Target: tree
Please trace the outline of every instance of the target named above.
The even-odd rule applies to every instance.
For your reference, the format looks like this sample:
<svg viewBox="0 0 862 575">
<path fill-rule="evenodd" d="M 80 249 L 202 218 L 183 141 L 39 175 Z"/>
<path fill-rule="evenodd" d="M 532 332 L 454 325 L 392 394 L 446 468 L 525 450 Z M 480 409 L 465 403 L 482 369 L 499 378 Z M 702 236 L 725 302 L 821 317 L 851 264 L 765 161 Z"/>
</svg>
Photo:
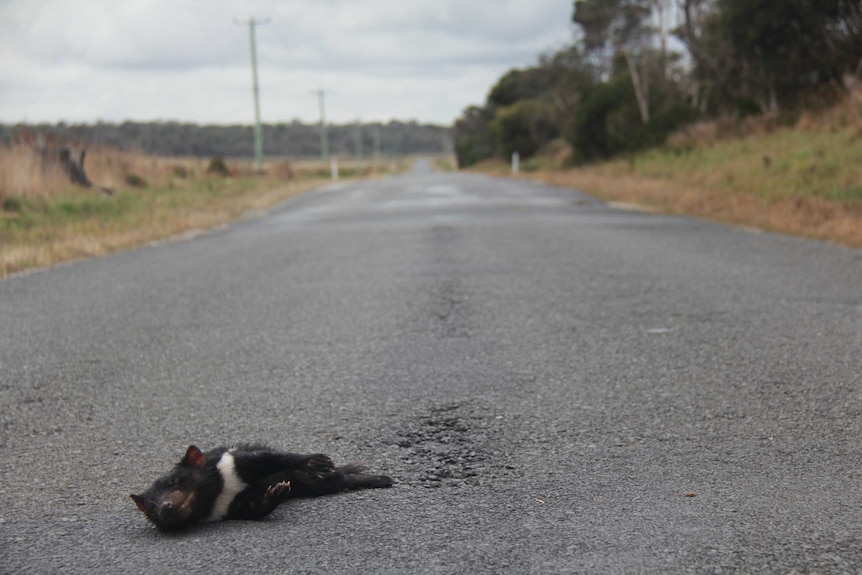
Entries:
<svg viewBox="0 0 862 575">
<path fill-rule="evenodd" d="M 614 56 L 620 49 L 639 50 L 649 39 L 651 32 L 648 22 L 654 0 L 575 0 L 572 21 L 579 26 L 583 36 L 583 44 L 585 52 L 597 58 L 600 64 L 610 65 Z"/>
<path fill-rule="evenodd" d="M 628 141 L 626 134 L 638 123 L 631 83 L 619 80 L 598 84 L 584 93 L 568 136 L 576 162 L 587 162 L 609 158 L 626 151 Z"/>
<path fill-rule="evenodd" d="M 594 83 L 595 71 L 586 60 L 581 49 L 573 45 L 556 52 L 541 56 L 536 66 L 508 71 L 491 87 L 484 106 L 469 106 L 455 122 L 455 147 L 459 165 L 463 167 L 497 155 L 507 159 L 517 150 L 522 157 L 529 157 L 560 135 L 571 122 L 582 90 Z"/>
<path fill-rule="evenodd" d="M 735 109 L 742 112 L 749 109 L 774 111 L 799 106 L 808 95 L 830 85 L 840 85 L 844 74 L 856 72 L 862 60 L 862 0 L 683 0 L 682 6 L 686 21 L 678 35 L 686 43 L 695 63 L 695 76 L 710 88 L 717 111 Z"/>
<path fill-rule="evenodd" d="M 651 38 L 653 30 L 648 23 L 656 0 L 575 0 L 572 20 L 582 29 L 585 51 L 596 56 L 600 66 L 609 67 L 618 53 L 624 57 L 632 83 L 642 122 L 648 124 L 650 113 L 649 90 L 650 75 L 638 69 L 649 65 L 646 60 L 639 62 L 637 55 L 646 53 L 645 48 Z"/>
<path fill-rule="evenodd" d="M 527 159 L 532 156 L 553 139 L 559 136 L 560 132 L 557 124 L 554 120 L 553 111 L 537 99 L 524 99 L 516 102 L 510 106 L 497 109 L 491 128 L 497 139 L 503 158 L 509 158 L 514 152 L 518 152 L 521 158 Z"/>
<path fill-rule="evenodd" d="M 600 75 L 596 67 L 589 62 L 580 46 L 574 44 L 556 52 L 540 56 L 538 67 L 542 69 L 547 77 L 553 79 L 542 96 L 550 100 L 556 110 L 558 122 L 563 125 L 570 121 L 584 91 L 600 80 Z"/>
<path fill-rule="evenodd" d="M 538 152 L 562 134 L 572 144 L 575 161 L 589 161 L 660 144 L 671 130 L 694 116 L 694 111 L 686 102 L 682 69 L 677 54 L 667 53 L 664 26 L 653 26 L 652 19 L 672 0 L 581 0 L 574 3 L 573 19 L 582 33 L 579 41 L 561 50 L 542 56 L 535 67 L 507 71 L 490 89 L 484 106 L 468 108 L 456 123 L 456 150 L 462 167 L 496 154 L 506 159 L 515 151 L 525 158 Z"/>
<path fill-rule="evenodd" d="M 493 116 L 486 107 L 470 106 L 463 112 L 461 117 L 454 123 L 454 146 L 458 165 L 462 168 L 471 166 L 481 161 L 492 157 L 496 154 L 497 146 L 495 138 L 490 126 Z"/>
</svg>

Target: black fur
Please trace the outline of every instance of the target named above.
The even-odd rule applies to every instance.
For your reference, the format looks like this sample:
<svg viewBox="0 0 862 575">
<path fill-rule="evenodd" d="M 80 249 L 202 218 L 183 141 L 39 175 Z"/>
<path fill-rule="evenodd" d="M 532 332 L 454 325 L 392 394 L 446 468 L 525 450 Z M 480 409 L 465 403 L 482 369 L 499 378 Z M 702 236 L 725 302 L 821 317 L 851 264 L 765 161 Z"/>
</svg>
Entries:
<svg viewBox="0 0 862 575">
<path fill-rule="evenodd" d="M 245 444 L 230 448 L 222 447 L 202 453 L 194 444 L 188 448 L 184 457 L 171 472 L 155 481 L 147 491 L 138 495 L 131 495 L 137 506 L 160 530 L 169 531 L 183 529 L 200 521 L 210 519 L 260 519 L 268 515 L 280 504 L 292 497 L 310 497 L 330 494 L 352 489 L 390 487 L 394 482 L 387 476 L 365 474 L 362 467 L 353 464 L 336 467 L 328 456 L 323 454 L 304 455 L 277 451 L 262 445 Z M 225 489 L 225 479 L 217 466 L 227 452 L 233 457 L 236 474 L 246 486 L 230 500 L 224 516 L 212 517 L 218 497 Z"/>
</svg>

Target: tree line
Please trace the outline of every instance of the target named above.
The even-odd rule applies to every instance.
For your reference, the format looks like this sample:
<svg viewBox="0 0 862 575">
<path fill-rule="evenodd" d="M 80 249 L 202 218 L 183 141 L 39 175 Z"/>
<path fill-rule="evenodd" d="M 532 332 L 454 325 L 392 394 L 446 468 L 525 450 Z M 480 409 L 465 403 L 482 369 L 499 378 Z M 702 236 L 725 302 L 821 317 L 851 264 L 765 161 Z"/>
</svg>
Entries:
<svg viewBox="0 0 862 575">
<path fill-rule="evenodd" d="M 23 129 L 31 133 L 50 135 L 54 138 L 88 146 L 106 146 L 160 156 L 206 157 L 250 157 L 254 156 L 253 127 L 243 125 L 201 125 L 173 122 L 137 122 L 109 123 L 100 122 L 95 124 L 39 124 L 23 126 L 0 125 L 0 142 L 13 142 Z M 391 121 L 387 123 L 333 125 L 327 126 L 328 144 L 331 155 L 354 156 L 358 154 L 369 157 L 376 153 L 387 155 L 434 154 L 451 151 L 451 131 L 449 127 L 414 122 Z M 307 124 L 294 121 L 290 123 L 263 124 L 264 153 L 269 156 L 304 157 L 321 157 L 320 128 L 318 124 Z"/>
<path fill-rule="evenodd" d="M 527 159 L 561 137 L 571 145 L 573 163 L 600 160 L 662 144 L 670 133 L 691 121 L 772 113 L 791 121 L 802 109 L 826 105 L 857 84 L 862 73 L 862 0 L 574 0 L 572 12 L 576 41 L 554 53 L 542 55 L 534 67 L 509 70 L 490 90 L 484 104 L 467 107 L 454 124 L 455 152 L 462 167 L 494 156 L 508 158 L 515 151 Z"/>
</svg>

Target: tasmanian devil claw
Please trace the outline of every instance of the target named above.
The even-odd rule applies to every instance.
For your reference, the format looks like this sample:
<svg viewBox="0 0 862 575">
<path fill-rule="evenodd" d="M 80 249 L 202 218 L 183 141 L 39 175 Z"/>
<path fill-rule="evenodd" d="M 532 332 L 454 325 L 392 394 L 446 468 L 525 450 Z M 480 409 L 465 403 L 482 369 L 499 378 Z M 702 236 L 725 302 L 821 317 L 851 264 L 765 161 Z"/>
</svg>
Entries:
<svg viewBox="0 0 862 575">
<path fill-rule="evenodd" d="M 284 495 L 291 490 L 290 481 L 282 481 L 278 483 L 269 487 L 265 493 L 265 497 L 272 497 Z"/>
<path fill-rule="evenodd" d="M 310 456 L 309 456 L 305 464 L 306 469 L 311 473 L 320 474 L 329 473 L 334 468 L 334 464 L 331 458 L 324 454 L 315 454 Z"/>
</svg>

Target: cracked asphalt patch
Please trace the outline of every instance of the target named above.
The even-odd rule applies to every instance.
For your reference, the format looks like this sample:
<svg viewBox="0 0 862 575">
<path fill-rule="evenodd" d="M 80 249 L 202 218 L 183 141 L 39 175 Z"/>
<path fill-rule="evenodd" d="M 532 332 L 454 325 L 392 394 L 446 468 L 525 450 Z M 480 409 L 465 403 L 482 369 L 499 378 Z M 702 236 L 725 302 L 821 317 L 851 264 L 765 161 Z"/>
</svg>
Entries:
<svg viewBox="0 0 862 575">
<path fill-rule="evenodd" d="M 492 440 L 503 423 L 503 416 L 494 414 L 492 409 L 472 403 L 451 403 L 430 408 L 425 415 L 415 415 L 383 433 L 383 441 L 389 444 L 388 459 L 394 462 L 401 483 L 415 487 L 457 487 L 463 485 L 478 486 L 498 478 L 515 467 L 501 462 L 504 452 L 501 445 Z"/>
</svg>

